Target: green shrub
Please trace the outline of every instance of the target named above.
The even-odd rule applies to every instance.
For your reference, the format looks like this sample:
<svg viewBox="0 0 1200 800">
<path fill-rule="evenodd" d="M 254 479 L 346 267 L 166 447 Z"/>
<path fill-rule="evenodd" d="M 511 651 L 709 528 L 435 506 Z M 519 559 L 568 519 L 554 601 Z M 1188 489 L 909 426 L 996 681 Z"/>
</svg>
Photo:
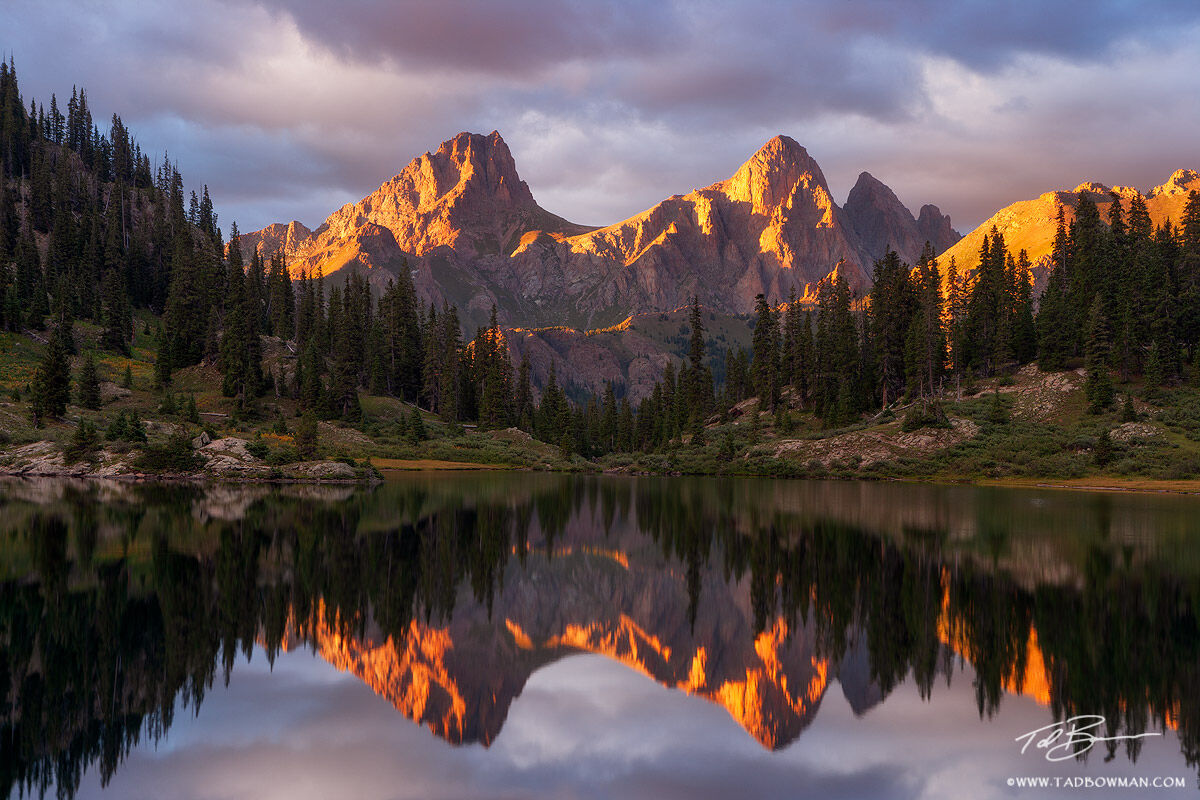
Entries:
<svg viewBox="0 0 1200 800">
<path fill-rule="evenodd" d="M 947 416 L 941 404 L 936 400 L 919 400 L 911 405 L 907 411 L 901 425 L 902 431 L 909 432 L 926 427 L 938 427 L 949 428 L 950 424 Z"/>
<path fill-rule="evenodd" d="M 299 453 L 295 447 L 289 445 L 272 451 L 266 455 L 265 460 L 268 465 L 273 466 L 281 466 L 294 463 L 300 460 Z"/>
<path fill-rule="evenodd" d="M 148 441 L 143 423 L 135 411 L 120 411 L 105 431 L 105 438 L 111 441 L 142 442 Z"/>
<path fill-rule="evenodd" d="M 190 439 L 184 432 L 171 435 L 164 443 L 147 445 L 134 464 L 137 469 L 149 472 L 194 472 L 203 466 L 203 459 L 193 450 Z"/>
<path fill-rule="evenodd" d="M 70 442 L 64 451 L 66 463 L 72 464 L 85 459 L 94 460 L 96 451 L 100 444 L 100 436 L 94 424 L 87 420 L 82 420 L 74 432 Z"/>
</svg>

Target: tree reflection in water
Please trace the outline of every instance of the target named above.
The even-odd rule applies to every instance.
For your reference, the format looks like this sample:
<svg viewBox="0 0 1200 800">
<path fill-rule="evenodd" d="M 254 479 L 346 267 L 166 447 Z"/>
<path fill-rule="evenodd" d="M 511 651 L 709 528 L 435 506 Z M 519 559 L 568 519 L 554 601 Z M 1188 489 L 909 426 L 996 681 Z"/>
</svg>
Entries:
<svg viewBox="0 0 1200 800">
<path fill-rule="evenodd" d="M 669 685 L 720 703 L 767 748 L 782 748 L 808 726 L 834 676 L 856 712 L 873 706 L 908 679 L 926 699 L 963 658 L 972 665 L 979 715 L 993 716 L 1007 693 L 1025 693 L 1048 705 L 1054 717 L 1103 713 L 1111 735 L 1176 728 L 1188 764 L 1197 765 L 1200 721 L 1200 575 L 1190 543 L 1197 534 L 1193 503 L 1183 498 L 1122 497 L 866 484 L 488 474 L 411 476 L 367 492 L 342 488 L 195 487 L 30 481 L 0 483 L 0 684 L 6 687 L 0 719 L 0 791 L 74 793 L 88 768 L 107 781 L 136 743 L 164 736 L 178 710 L 196 712 L 217 678 L 227 682 L 236 662 L 260 646 L 272 662 L 281 651 L 303 645 L 359 677 L 403 712 L 451 742 L 493 741 L 513 699 L 536 668 L 575 651 L 601 652 Z M 1139 739 L 1110 744 L 1107 756 L 1138 757 Z"/>
</svg>

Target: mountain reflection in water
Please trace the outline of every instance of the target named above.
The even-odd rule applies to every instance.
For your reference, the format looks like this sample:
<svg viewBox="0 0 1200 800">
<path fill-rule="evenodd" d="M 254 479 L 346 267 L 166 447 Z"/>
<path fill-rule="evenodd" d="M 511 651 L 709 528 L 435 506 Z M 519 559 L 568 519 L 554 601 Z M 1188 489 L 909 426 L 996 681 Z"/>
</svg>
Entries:
<svg viewBox="0 0 1200 800">
<path fill-rule="evenodd" d="M 451 743 L 490 743 L 500 736 L 511 705 L 535 670 L 576 652 L 601 654 L 668 686 L 720 705 L 765 748 L 780 749 L 805 732 L 835 678 L 855 715 L 871 709 L 908 679 L 924 699 L 969 661 L 979 715 L 993 716 L 1006 693 L 1026 694 L 1050 708 L 1045 719 L 1103 713 L 1111 735 L 1175 729 L 1187 764 L 1197 765 L 1200 721 L 1200 573 L 1193 543 L 1200 534 L 1200 505 L 1190 499 L 877 484 L 589 477 L 519 474 L 425 475 L 401 478 L 370 491 L 314 487 L 195 487 L 31 481 L 0 482 L 0 679 L 7 688 L 0 730 L 1 789 L 73 794 L 90 768 L 106 782 L 143 736 L 155 741 L 169 730 L 178 707 L 198 709 L 217 679 L 227 683 L 238 656 L 260 647 L 272 663 L 281 652 L 304 647 L 358 678 L 405 715 Z M 1110 743 L 1104 756 L 1138 757 L 1141 740 Z"/>
</svg>

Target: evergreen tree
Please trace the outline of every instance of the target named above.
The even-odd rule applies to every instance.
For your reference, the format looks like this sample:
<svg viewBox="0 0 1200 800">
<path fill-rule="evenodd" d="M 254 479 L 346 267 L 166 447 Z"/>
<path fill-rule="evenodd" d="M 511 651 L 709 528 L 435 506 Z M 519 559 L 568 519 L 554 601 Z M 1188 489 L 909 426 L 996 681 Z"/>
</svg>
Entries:
<svg viewBox="0 0 1200 800">
<path fill-rule="evenodd" d="M 318 453 L 318 426 L 316 416 L 310 409 L 300 418 L 295 427 L 294 441 L 298 453 L 302 459 L 309 460 L 316 458 Z"/>
<path fill-rule="evenodd" d="M 422 387 L 422 370 L 424 355 L 422 346 L 421 325 L 416 295 L 407 261 L 403 261 L 396 281 L 390 285 L 379 300 L 379 314 L 384 328 L 388 366 L 389 384 L 392 394 L 416 403 Z"/>
<path fill-rule="evenodd" d="M 93 460 L 95 456 L 95 452 L 99 447 L 101 439 L 95 425 L 89 420 L 83 419 L 77 426 L 68 445 L 64 450 L 65 459 L 68 464 L 75 463 L 84 459 Z"/>
<path fill-rule="evenodd" d="M 916 311 L 909 326 L 906 345 L 906 362 L 907 392 L 911 395 L 923 396 L 933 394 L 939 390 L 945 366 L 947 342 L 942 320 L 941 282 L 937 262 L 930 244 L 926 243 L 912 278 L 913 287 L 916 300 Z"/>
<path fill-rule="evenodd" d="M 221 338 L 219 364 L 224 373 L 222 391 L 225 396 L 238 399 L 238 409 L 246 409 L 260 393 L 263 383 L 261 364 L 261 341 L 257 330 L 258 300 L 246 290 L 249 279 L 243 268 L 239 233 L 235 222 L 231 227 L 229 251 L 225 279 L 225 305 L 226 311 Z"/>
<path fill-rule="evenodd" d="M 702 419 L 711 411 L 713 404 L 713 383 L 711 371 L 706 364 L 706 352 L 705 329 L 701 307 L 697 296 L 693 296 L 689 317 L 690 334 L 688 360 L 683 383 L 689 415 L 696 421 Z"/>
<path fill-rule="evenodd" d="M 523 355 L 519 368 L 514 408 L 514 416 L 517 426 L 522 430 L 528 433 L 533 431 L 534 419 L 534 408 L 533 395 L 530 377 L 530 365 L 527 355 Z"/>
<path fill-rule="evenodd" d="M 1101 295 L 1097 293 L 1089 311 L 1087 331 L 1087 347 L 1085 391 L 1091 413 L 1099 413 L 1111 405 L 1114 391 L 1109 371 L 1109 356 L 1111 343 L 1110 332 Z"/>
<path fill-rule="evenodd" d="M 1065 369 L 1067 360 L 1074 353 L 1076 338 L 1073 327 L 1076 316 L 1072 308 L 1067 259 L 1068 242 L 1062 209 L 1058 213 L 1057 230 L 1052 249 L 1053 264 L 1046 288 L 1041 297 L 1036 323 L 1038 338 L 1038 364 L 1043 371 L 1053 371 Z"/>
<path fill-rule="evenodd" d="M 776 316 L 767 302 L 764 295 L 760 294 L 756 296 L 755 312 L 756 320 L 752 341 L 753 351 L 753 388 L 762 409 L 773 409 L 778 399 L 779 388 L 778 379 L 778 360 L 779 340 Z"/>
<path fill-rule="evenodd" d="M 569 433 L 569 408 L 565 397 L 557 382 L 556 368 L 552 361 L 547 384 L 542 393 L 535 420 L 535 438 L 545 442 L 561 444 L 564 433 Z"/>
<path fill-rule="evenodd" d="M 36 427 L 41 427 L 46 418 L 56 419 L 64 415 L 70 396 L 70 367 L 66 348 L 63 341 L 63 337 L 57 333 L 51 338 L 44 355 L 33 376 L 30 398 L 32 418 Z"/>
<path fill-rule="evenodd" d="M 906 381 L 906 340 L 917 310 L 917 299 L 908 265 L 902 262 L 895 251 L 889 250 L 882 259 L 875 262 L 873 284 L 870 296 L 870 333 L 878 362 L 883 405 L 887 405 L 900 397 L 904 392 Z"/>
<path fill-rule="evenodd" d="M 472 358 L 478 402 L 478 416 L 480 428 L 487 429 L 507 426 L 511 420 L 513 396 L 511 363 L 504 334 L 497 321 L 497 310 L 493 304 L 488 328 L 480 330 L 473 344 Z"/>
<path fill-rule="evenodd" d="M 271 255 L 268 279 L 268 315 L 271 334 L 286 341 L 295 337 L 295 296 L 292 281 L 287 268 L 284 254 L 277 251 Z M 231 248 L 233 233 L 231 227 Z"/>
<path fill-rule="evenodd" d="M 91 410 L 99 409 L 101 404 L 101 397 L 96 363 L 93 354 L 89 351 L 84 357 L 77 380 L 77 386 L 79 405 Z"/>
<path fill-rule="evenodd" d="M 101 342 L 103 348 L 128 356 L 132 324 L 132 316 L 128 295 L 121 272 L 110 266 L 105 273 L 101 288 L 102 308 L 101 321 L 102 327 Z"/>
<path fill-rule="evenodd" d="M 418 409 L 414 406 L 410 412 L 408 423 L 408 433 L 410 440 L 414 443 L 418 443 L 428 438 L 427 430 L 422 417 Z"/>
<path fill-rule="evenodd" d="M 849 288 L 839 271 L 832 280 L 826 279 L 819 284 L 817 293 L 818 313 L 816 331 L 814 337 L 814 377 L 812 389 L 814 410 L 830 426 L 844 424 L 852 420 L 864 407 L 855 381 L 861 367 L 860 338 L 851 308 L 851 297 Z"/>
</svg>

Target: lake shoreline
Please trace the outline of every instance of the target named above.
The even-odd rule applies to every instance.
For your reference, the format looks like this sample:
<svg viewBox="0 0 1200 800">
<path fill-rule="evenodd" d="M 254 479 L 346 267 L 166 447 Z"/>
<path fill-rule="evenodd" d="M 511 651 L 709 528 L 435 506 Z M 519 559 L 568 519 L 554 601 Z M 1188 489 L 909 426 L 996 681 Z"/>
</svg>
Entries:
<svg viewBox="0 0 1200 800">
<path fill-rule="evenodd" d="M 540 472 L 577 475 L 581 471 L 534 466 L 431 459 L 400 459 L 366 457 L 362 466 L 350 467 L 362 475 L 354 477 L 339 477 L 295 474 L 274 476 L 262 475 L 217 474 L 201 471 L 191 473 L 99 472 L 82 469 L 83 464 L 58 469 L 38 470 L 0 469 L 0 478 L 63 478 L 141 483 L 265 485 L 380 485 L 391 477 L 417 473 L 498 472 Z M 774 480 L 824 480 L 872 483 L 897 483 L 1025 489 L 1052 489 L 1073 491 L 1148 494 L 1200 495 L 1200 479 L 1117 478 L 1102 476 L 1065 479 L 1030 477 L 986 478 L 943 476 L 915 477 L 906 476 L 766 475 L 750 473 L 695 473 L 691 472 L 631 470 L 627 468 L 600 468 L 582 471 L 599 475 L 618 475 L 630 477 L 715 477 L 766 478 Z M 307 465 L 345 464 L 340 462 L 300 462 Z"/>
</svg>

